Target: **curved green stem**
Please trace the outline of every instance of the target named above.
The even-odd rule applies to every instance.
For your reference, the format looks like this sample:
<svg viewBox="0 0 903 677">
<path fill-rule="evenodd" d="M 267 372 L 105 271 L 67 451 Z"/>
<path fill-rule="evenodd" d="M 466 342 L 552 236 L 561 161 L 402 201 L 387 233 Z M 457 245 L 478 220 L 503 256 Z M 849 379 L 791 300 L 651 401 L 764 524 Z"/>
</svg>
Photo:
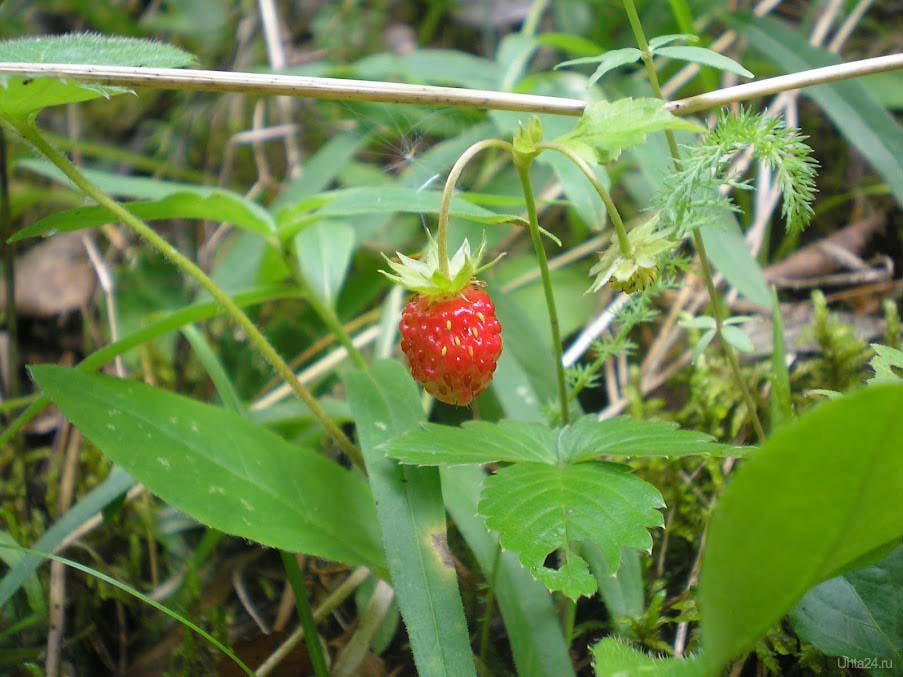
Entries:
<svg viewBox="0 0 903 677">
<path fill-rule="evenodd" d="M 586 177 L 599 195 L 605 205 L 613 224 L 621 252 L 626 257 L 632 257 L 632 251 L 627 234 L 626 228 L 618 210 L 608 191 L 598 179 L 592 169 L 586 161 L 570 148 L 557 142 L 540 143 L 537 148 L 541 150 L 546 149 L 556 151 L 564 155 L 574 163 Z"/>
<path fill-rule="evenodd" d="M 531 238 L 539 266 L 551 329 L 562 424 L 567 425 L 569 421 L 569 409 L 564 367 L 562 361 L 562 345 L 559 324 L 547 259 L 541 238 L 536 209 L 535 200 L 529 175 L 529 164 L 515 163 L 522 187 L 526 204 Z"/>
<path fill-rule="evenodd" d="M 233 300 L 193 262 L 182 254 L 146 224 L 96 187 L 70 162 L 66 156 L 50 144 L 36 127 L 30 123 L 10 120 L 16 131 L 29 142 L 83 192 L 125 224 L 185 273 L 197 281 L 244 331 L 260 353 L 308 407 L 312 413 L 341 448 L 361 468 L 365 467 L 361 453 L 333 420 L 328 415 L 316 399 L 296 377 L 292 370 L 253 322 Z"/>
<path fill-rule="evenodd" d="M 496 139 L 486 139 L 475 143 L 468 147 L 455 163 L 449 173 L 442 193 L 437 230 L 439 270 L 445 276 L 449 276 L 448 248 L 447 243 L 448 215 L 451 201 L 456 183 L 466 165 L 476 154 L 485 149 L 494 147 L 513 153 L 513 146 L 508 142 Z"/>
<path fill-rule="evenodd" d="M 725 340 L 723 333 L 725 312 L 715 284 L 700 231 L 697 227 L 693 232 L 693 242 L 700 259 L 702 276 L 711 302 L 713 315 L 716 325 L 715 330 L 724 354 L 748 410 L 753 425 L 760 440 L 764 441 L 766 436 L 757 411 L 753 397 L 740 371 L 739 361 L 731 345 Z M 633 0 L 622 0 L 638 46 L 642 52 L 642 56 L 650 83 L 657 98 L 664 100 L 657 75 L 652 62 L 652 54 L 634 4 Z M 680 168 L 681 161 L 679 148 L 672 130 L 665 130 L 670 152 L 675 168 Z"/>
<path fill-rule="evenodd" d="M 306 278 L 300 269 L 296 256 L 290 251 L 283 249 L 283 258 L 286 265 L 289 269 L 295 282 L 314 311 L 321 320 L 345 348 L 352 360 L 359 369 L 366 372 L 369 368 L 367 363 L 360 351 L 355 345 L 339 319 L 333 307 L 323 301 L 310 286 Z"/>
</svg>

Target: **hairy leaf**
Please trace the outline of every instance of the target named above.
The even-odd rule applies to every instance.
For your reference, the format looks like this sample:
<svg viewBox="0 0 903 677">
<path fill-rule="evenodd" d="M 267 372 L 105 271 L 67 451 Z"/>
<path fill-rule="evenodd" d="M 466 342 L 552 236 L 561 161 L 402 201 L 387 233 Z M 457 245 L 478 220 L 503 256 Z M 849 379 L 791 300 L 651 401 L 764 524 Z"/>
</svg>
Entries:
<svg viewBox="0 0 903 677">
<path fill-rule="evenodd" d="M 13 62 L 160 67 L 178 67 L 190 65 L 195 61 L 193 56 L 175 47 L 154 41 L 133 38 L 105 36 L 97 34 L 69 34 L 65 35 L 18 38 L 0 42 L 0 62 Z M 0 117 L 28 119 L 45 107 L 83 101 L 100 97 L 106 97 L 130 91 L 124 88 L 66 81 L 35 75 L 4 75 L 0 76 Z"/>
<path fill-rule="evenodd" d="M 683 659 L 667 658 L 651 656 L 632 647 L 618 638 L 605 638 L 593 647 L 593 654 L 595 674 L 599 677 L 621 677 L 639 675 L 648 675 L 656 677 L 700 677 L 705 674 L 704 666 L 698 657 Z"/>
</svg>

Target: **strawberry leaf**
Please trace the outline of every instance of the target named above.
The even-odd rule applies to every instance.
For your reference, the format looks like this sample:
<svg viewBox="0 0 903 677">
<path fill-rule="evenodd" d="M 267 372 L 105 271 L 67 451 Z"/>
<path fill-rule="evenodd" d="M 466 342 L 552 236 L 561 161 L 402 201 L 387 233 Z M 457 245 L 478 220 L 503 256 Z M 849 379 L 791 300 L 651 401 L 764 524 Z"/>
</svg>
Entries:
<svg viewBox="0 0 903 677">
<path fill-rule="evenodd" d="M 598 586 L 586 562 L 572 546 L 579 542 L 591 542 L 601 549 L 611 572 L 617 570 L 622 547 L 651 551 L 652 539 L 647 529 L 664 525 L 659 509 L 665 504 L 656 488 L 630 474 L 628 467 L 619 464 L 598 462 L 572 465 L 551 465 L 540 463 L 520 463 L 501 469 L 486 481 L 479 512 L 486 518 L 488 527 L 499 532 L 502 546 L 517 553 L 522 564 L 551 590 L 557 590 L 573 599 L 594 594 Z M 561 566 L 557 569 L 545 566 L 547 556 L 557 550 L 561 553 Z"/>
<path fill-rule="evenodd" d="M 631 457 L 650 456 L 678 456 L 703 454 L 743 456 L 743 449 L 714 443 L 711 437 L 703 433 L 681 430 L 673 423 L 636 421 L 624 416 L 599 422 L 595 416 L 588 415 L 563 428 L 551 430 L 541 423 L 506 420 L 497 423 L 470 421 L 456 427 L 428 423 L 382 446 L 388 455 L 408 464 L 423 465 L 443 465 L 482 464 L 496 462 L 527 462 L 554 465 L 561 463 L 579 463 L 607 456 Z"/>
<path fill-rule="evenodd" d="M 691 121 L 677 117 L 664 109 L 661 99 L 647 98 L 625 98 L 614 102 L 600 101 L 588 105 L 574 130 L 559 138 L 558 142 L 571 148 L 587 161 L 603 164 L 617 159 L 623 149 L 643 143 L 647 134 L 668 130 L 684 130 L 694 132 L 705 132 L 704 128 Z"/>
<path fill-rule="evenodd" d="M 626 416 L 600 421 L 594 415 L 583 417 L 560 431 L 558 439 L 558 453 L 563 462 L 579 463 L 605 456 L 634 457 L 663 456 L 676 457 L 688 455 L 704 454 L 737 456 L 743 454 L 743 449 L 715 443 L 712 437 L 703 433 L 679 429 L 675 423 L 661 422 L 637 421 Z"/>
<path fill-rule="evenodd" d="M 903 379 L 903 352 L 894 348 L 878 344 L 870 344 L 876 354 L 871 360 L 869 364 L 876 373 L 868 382 L 870 384 L 893 383 L 900 383 Z"/>
</svg>

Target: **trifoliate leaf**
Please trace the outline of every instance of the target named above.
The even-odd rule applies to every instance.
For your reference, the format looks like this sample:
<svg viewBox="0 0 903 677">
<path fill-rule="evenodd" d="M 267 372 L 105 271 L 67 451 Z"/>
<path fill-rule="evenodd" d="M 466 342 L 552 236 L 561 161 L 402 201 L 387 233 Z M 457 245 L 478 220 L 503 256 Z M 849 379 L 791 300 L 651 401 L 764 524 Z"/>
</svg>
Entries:
<svg viewBox="0 0 903 677">
<path fill-rule="evenodd" d="M 622 547 L 651 551 L 652 539 L 647 529 L 664 525 L 659 508 L 664 507 L 664 501 L 656 488 L 631 474 L 626 466 L 612 463 L 596 462 L 571 465 L 550 465 L 538 463 L 520 463 L 501 469 L 486 481 L 478 512 L 486 518 L 488 527 L 499 532 L 502 546 L 517 553 L 522 564 L 551 590 L 557 590 L 573 599 L 593 594 L 598 588 L 585 560 L 571 546 L 579 542 L 591 542 L 601 549 L 610 571 L 617 571 Z M 557 550 L 561 559 L 558 569 L 545 566 L 546 557 Z"/>
<path fill-rule="evenodd" d="M 559 138 L 558 142 L 569 147 L 589 162 L 606 163 L 616 159 L 624 148 L 644 143 L 647 134 L 667 130 L 683 130 L 702 133 L 705 129 L 692 121 L 677 117 L 664 109 L 661 99 L 647 98 L 626 98 L 613 102 L 595 102 L 587 106 L 575 129 Z"/>
<path fill-rule="evenodd" d="M 0 62 L 107 65 L 145 67 L 179 67 L 191 65 L 195 59 L 191 54 L 172 46 L 151 40 L 94 34 L 69 34 L 65 35 L 18 38 L 0 42 Z M 127 88 L 66 81 L 37 75 L 2 75 L 0 79 L 0 116 L 15 119 L 25 119 L 46 107 L 77 102 L 129 92 Z"/>
</svg>

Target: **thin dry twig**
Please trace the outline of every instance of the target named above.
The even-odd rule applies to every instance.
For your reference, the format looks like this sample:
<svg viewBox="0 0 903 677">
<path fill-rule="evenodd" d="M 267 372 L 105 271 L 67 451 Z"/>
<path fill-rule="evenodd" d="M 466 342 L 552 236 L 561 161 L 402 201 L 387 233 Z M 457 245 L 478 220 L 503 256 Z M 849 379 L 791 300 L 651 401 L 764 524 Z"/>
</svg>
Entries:
<svg viewBox="0 0 903 677">
<path fill-rule="evenodd" d="M 247 94 L 282 95 L 320 99 L 492 109 L 580 116 L 587 104 L 583 100 L 507 92 L 347 79 L 186 69 L 7 62 L 0 64 L 0 73 L 51 77 L 112 86 L 128 86 L 196 91 L 233 92 Z M 664 104 L 667 110 L 682 115 L 791 90 L 903 68 L 903 54 L 893 54 L 813 69 L 722 89 Z"/>
</svg>

